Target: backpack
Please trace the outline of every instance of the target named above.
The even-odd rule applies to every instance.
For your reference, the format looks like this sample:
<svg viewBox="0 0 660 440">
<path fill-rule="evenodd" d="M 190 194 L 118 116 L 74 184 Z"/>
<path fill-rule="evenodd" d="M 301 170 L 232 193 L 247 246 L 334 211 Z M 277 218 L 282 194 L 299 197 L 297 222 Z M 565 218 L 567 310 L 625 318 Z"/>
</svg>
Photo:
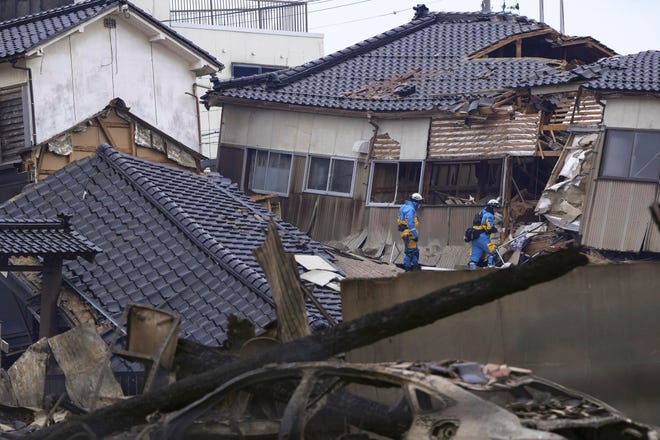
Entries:
<svg viewBox="0 0 660 440">
<path fill-rule="evenodd" d="M 474 215 L 472 225 L 475 226 L 480 226 L 482 223 L 482 211 L 479 211 Z"/>
<path fill-rule="evenodd" d="M 464 237 L 464 241 L 466 242 L 470 242 L 477 238 L 478 238 L 482 231 L 480 230 L 474 229 L 473 227 L 469 227 L 465 232 Z"/>
</svg>

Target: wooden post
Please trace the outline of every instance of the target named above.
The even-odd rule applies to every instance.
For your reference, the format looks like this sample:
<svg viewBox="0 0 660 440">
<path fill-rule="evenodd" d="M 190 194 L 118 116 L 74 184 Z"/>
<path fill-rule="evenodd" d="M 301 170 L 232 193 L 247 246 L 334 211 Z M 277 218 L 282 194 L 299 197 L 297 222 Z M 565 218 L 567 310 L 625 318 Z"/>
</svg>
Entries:
<svg viewBox="0 0 660 440">
<path fill-rule="evenodd" d="M 62 282 L 62 271 L 63 261 L 61 257 L 52 256 L 45 259 L 42 273 L 43 275 L 41 292 L 40 313 L 40 325 L 39 338 L 50 337 L 57 334 L 57 302 Z"/>
</svg>

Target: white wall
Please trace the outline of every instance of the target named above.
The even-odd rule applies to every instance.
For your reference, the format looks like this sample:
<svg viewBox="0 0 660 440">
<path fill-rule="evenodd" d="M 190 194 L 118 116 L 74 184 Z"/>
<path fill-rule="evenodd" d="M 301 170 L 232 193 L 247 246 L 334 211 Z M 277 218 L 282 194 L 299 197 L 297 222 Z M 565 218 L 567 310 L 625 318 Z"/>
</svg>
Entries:
<svg viewBox="0 0 660 440">
<path fill-rule="evenodd" d="M 373 127 L 368 123 L 366 118 L 356 118 L 274 110 L 259 110 L 227 105 L 223 109 L 222 143 L 227 144 L 307 154 L 320 154 L 347 157 L 359 157 L 360 155 L 352 151 L 354 143 L 359 140 L 370 139 L 373 133 Z"/>
<path fill-rule="evenodd" d="M 360 155 L 352 151 L 354 143 L 359 140 L 368 140 L 372 137 L 374 128 L 365 117 L 347 117 L 308 113 L 275 110 L 255 109 L 225 104 L 222 131 L 222 143 L 227 144 L 294 152 L 302 154 L 319 154 L 349 157 L 359 157 Z M 401 144 L 401 159 L 425 159 L 429 132 L 430 118 L 398 120 L 374 120 L 379 126 L 379 134 L 388 133 L 390 137 Z"/>
<path fill-rule="evenodd" d="M 100 111 L 115 97 L 122 98 L 134 114 L 191 148 L 199 152 L 199 143 L 195 100 L 185 93 L 192 93 L 192 85 L 196 79 L 195 74 L 190 70 L 188 62 L 159 43 L 149 43 L 148 37 L 134 27 L 131 21 L 116 15 L 116 29 L 106 29 L 101 20 L 88 24 L 83 31 L 74 33 L 46 47 L 42 56 L 33 58 L 27 62 L 33 73 L 37 134 L 37 142 L 43 141 Z"/>
<path fill-rule="evenodd" d="M 620 97 L 608 99 L 606 105 L 604 113 L 604 123 L 607 127 L 614 128 L 649 129 L 660 130 L 660 101 L 656 98 L 646 97 Z"/>
</svg>

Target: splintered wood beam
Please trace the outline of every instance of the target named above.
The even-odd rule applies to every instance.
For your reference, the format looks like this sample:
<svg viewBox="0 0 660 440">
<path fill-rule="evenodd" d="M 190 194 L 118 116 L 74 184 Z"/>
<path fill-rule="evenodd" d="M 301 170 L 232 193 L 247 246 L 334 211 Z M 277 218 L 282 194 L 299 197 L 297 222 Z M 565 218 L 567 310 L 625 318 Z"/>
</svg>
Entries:
<svg viewBox="0 0 660 440">
<path fill-rule="evenodd" d="M 311 334 L 305 305 L 307 293 L 305 288 L 300 280 L 294 255 L 285 252 L 274 222 L 272 218 L 268 225 L 268 229 L 264 243 L 252 252 L 266 275 L 272 296 L 276 306 L 278 339 L 283 342 L 287 342 L 305 337 Z"/>
<path fill-rule="evenodd" d="M 27 440 L 34 439 L 64 440 L 84 436 L 102 438 L 138 425 L 144 425 L 153 413 L 162 414 L 180 409 L 198 400 L 233 378 L 269 363 L 308 362 L 325 360 L 332 356 L 362 347 L 493 301 L 513 293 L 525 290 L 534 285 L 552 280 L 588 263 L 587 257 L 581 254 L 578 247 L 535 258 L 523 265 L 494 271 L 478 279 L 439 289 L 419 298 L 398 304 L 386 309 L 368 314 L 351 321 L 347 321 L 320 333 L 274 347 L 258 354 L 243 357 L 220 366 L 206 365 L 208 370 L 201 374 L 188 377 L 164 388 L 127 399 L 59 424 L 27 434 L 23 438 Z"/>
</svg>

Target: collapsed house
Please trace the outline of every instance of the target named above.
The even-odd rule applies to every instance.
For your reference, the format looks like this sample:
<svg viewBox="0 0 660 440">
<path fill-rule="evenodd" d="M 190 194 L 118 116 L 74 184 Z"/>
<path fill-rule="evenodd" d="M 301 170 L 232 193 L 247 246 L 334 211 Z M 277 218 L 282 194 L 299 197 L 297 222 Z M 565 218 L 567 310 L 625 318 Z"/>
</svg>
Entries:
<svg viewBox="0 0 660 440">
<path fill-rule="evenodd" d="M 181 317 L 180 336 L 204 344 L 218 346 L 226 342 L 229 316 L 252 323 L 259 334 L 275 319 L 275 307 L 267 280 L 252 251 L 263 242 L 267 223 L 273 220 L 286 251 L 298 255 L 303 276 L 315 272 L 302 267 L 314 268 L 322 263 L 335 271 L 331 277 L 323 276 L 321 281 L 311 276 L 307 285 L 314 298 L 308 305 L 308 317 L 313 330 L 329 326 L 328 317 L 333 321 L 341 321 L 341 305 L 335 280 L 341 274 L 323 248 L 292 226 L 274 217 L 217 175 L 201 176 L 120 153 L 105 144 L 91 157 L 77 161 L 54 173 L 0 207 L 0 215 L 12 218 L 54 216 L 65 208 L 71 212 L 70 225 L 101 249 L 93 262 L 79 259 L 64 262 L 59 302 L 62 313 L 59 330 L 87 323 L 94 325 L 102 335 L 109 335 L 118 325 L 123 311 L 129 303 L 138 303 L 175 313 Z M 20 279 L 10 272 L 11 281 L 27 287 L 16 292 L 29 316 L 39 317 L 38 294 L 31 281 Z"/>
<path fill-rule="evenodd" d="M 580 232 L 582 245 L 601 250 L 634 253 L 660 253 L 660 233 L 654 224 L 649 208 L 660 200 L 660 125 L 657 120 L 660 113 L 660 51 L 646 51 L 636 54 L 605 58 L 594 63 L 579 66 L 569 72 L 549 75 L 530 82 L 529 93 L 552 109 L 561 97 L 571 93 L 577 97 L 574 113 L 570 114 L 569 136 L 546 188 L 535 210 L 562 228 Z M 602 107 L 603 116 L 601 120 L 586 126 L 575 122 L 583 116 L 583 102 L 595 101 Z"/>
<path fill-rule="evenodd" d="M 172 148 L 162 148 L 172 163 L 189 167 L 193 164 L 172 157 L 171 152 L 189 147 L 188 156 L 198 162 L 200 146 L 198 103 L 195 84 L 196 78 L 214 73 L 224 66 L 213 56 L 130 3 L 123 1 L 88 0 L 1 22 L 0 31 L 3 36 L 0 42 L 0 136 L 4 139 L 0 148 L 0 200 L 5 200 L 19 193 L 23 187 L 69 162 L 93 153 L 100 142 L 107 142 L 118 148 L 123 145 L 129 153 L 137 155 L 146 142 L 142 128 L 160 135 L 157 145 L 168 144 Z M 124 121 L 130 132 L 128 136 L 122 133 L 126 129 L 112 126 L 114 121 L 104 121 L 98 115 L 116 97 L 123 97 L 136 122 Z M 104 131 L 99 142 L 90 144 L 90 139 L 82 140 L 81 128 L 95 125 Z M 60 138 L 67 133 L 77 132 L 80 143 L 69 146 Z M 94 136 L 91 129 L 86 135 Z M 147 147 L 158 149 L 154 144 Z"/>
<path fill-rule="evenodd" d="M 320 59 L 294 68 L 228 81 L 216 81 L 212 90 L 202 97 L 207 106 L 223 107 L 222 131 L 218 154 L 218 172 L 238 183 L 246 192 L 280 194 L 283 217 L 323 241 L 342 240 L 369 255 L 394 262 L 401 253 L 394 221 L 396 207 L 414 192 L 420 192 L 426 200 L 421 214 L 421 264 L 453 268 L 466 263 L 468 250 L 463 243 L 463 232 L 485 200 L 501 196 L 504 203 L 503 239 L 516 230 L 517 225 L 539 219 L 533 212 L 560 153 L 570 124 L 592 124 L 602 118 L 602 109 L 594 99 L 580 98 L 580 118 L 565 118 L 574 113 L 577 95 L 567 93 L 551 111 L 516 88 L 523 82 L 613 55 L 613 51 L 594 39 L 564 36 L 542 23 L 512 14 L 488 13 L 431 13 L 421 4 L 411 22 Z"/>
</svg>

